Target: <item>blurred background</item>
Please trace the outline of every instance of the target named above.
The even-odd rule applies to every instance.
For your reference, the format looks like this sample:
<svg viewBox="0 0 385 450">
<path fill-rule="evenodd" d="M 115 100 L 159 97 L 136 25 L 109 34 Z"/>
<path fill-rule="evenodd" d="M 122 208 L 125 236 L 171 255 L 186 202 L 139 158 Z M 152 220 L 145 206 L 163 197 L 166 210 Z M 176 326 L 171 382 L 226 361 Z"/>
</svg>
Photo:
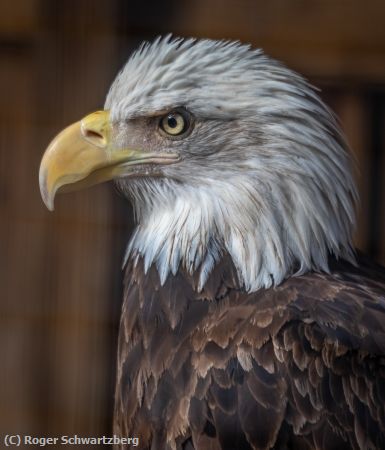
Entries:
<svg viewBox="0 0 385 450">
<path fill-rule="evenodd" d="M 143 40 L 170 32 L 183 36 L 238 39 L 251 43 L 300 72 L 321 89 L 322 98 L 336 111 L 357 159 L 361 200 L 356 245 L 380 262 L 385 263 L 385 3 L 381 0 L 356 1 L 352 0 L 197 0 L 193 1 L 63 0 L 1 0 L 0 23 L 0 306 L 0 435 L 17 432 L 44 436 L 76 433 L 85 436 L 111 435 L 116 340 L 121 300 L 121 262 L 132 224 L 130 207 L 108 184 L 57 198 L 55 213 L 49 213 L 41 202 L 38 186 L 38 168 L 42 153 L 53 136 L 66 125 L 103 106 L 106 90 L 133 49 Z"/>
</svg>

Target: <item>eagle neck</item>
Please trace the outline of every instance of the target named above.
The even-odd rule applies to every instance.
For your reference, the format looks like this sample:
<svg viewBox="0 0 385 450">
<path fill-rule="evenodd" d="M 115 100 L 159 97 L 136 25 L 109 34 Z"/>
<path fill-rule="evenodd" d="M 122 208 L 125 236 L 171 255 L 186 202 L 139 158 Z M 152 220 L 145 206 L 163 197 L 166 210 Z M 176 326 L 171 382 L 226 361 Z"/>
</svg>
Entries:
<svg viewBox="0 0 385 450">
<path fill-rule="evenodd" d="M 152 265 L 157 269 L 161 284 L 165 283 L 168 277 L 176 274 L 180 269 L 190 274 L 198 277 L 197 291 L 202 290 L 210 274 L 224 256 L 229 257 L 236 270 L 240 285 L 247 291 L 251 292 L 277 285 L 293 273 L 302 274 L 310 270 L 328 271 L 328 254 L 339 251 L 337 239 L 334 249 L 327 239 L 326 230 L 320 229 L 319 223 L 311 220 L 302 221 L 298 227 L 295 221 L 295 216 L 304 217 L 303 211 L 295 211 L 303 206 L 301 202 L 296 202 L 283 209 L 277 199 L 283 194 L 276 188 L 258 183 L 257 179 L 237 178 L 233 177 L 230 182 L 216 182 L 198 188 L 186 187 L 174 187 L 172 196 L 164 191 L 160 192 L 145 204 L 137 202 L 136 209 L 138 224 L 132 236 L 126 252 L 125 264 L 129 258 L 143 258 L 145 274 Z M 310 212 L 318 213 L 313 207 Z M 290 216 L 284 214 L 290 210 Z"/>
</svg>

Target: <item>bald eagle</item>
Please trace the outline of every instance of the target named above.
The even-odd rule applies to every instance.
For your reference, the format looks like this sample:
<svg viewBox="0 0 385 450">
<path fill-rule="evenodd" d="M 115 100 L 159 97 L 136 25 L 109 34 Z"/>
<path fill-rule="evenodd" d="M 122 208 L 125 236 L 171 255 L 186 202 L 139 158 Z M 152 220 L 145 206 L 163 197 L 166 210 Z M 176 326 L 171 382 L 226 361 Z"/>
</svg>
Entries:
<svg viewBox="0 0 385 450">
<path fill-rule="evenodd" d="M 263 53 L 239 42 L 164 38 L 146 44 L 133 54 L 110 88 L 103 111 L 93 113 L 65 129 L 50 144 L 42 159 L 39 178 L 42 197 L 48 208 L 52 210 L 55 194 L 112 179 L 133 205 L 137 224 L 129 243 L 125 259 L 125 285 L 119 333 L 114 422 L 114 434 L 121 436 L 138 436 L 140 449 L 184 450 L 257 449 L 385 449 L 385 270 L 353 251 L 352 242 L 357 195 L 349 149 L 332 113 L 303 78 Z"/>
</svg>

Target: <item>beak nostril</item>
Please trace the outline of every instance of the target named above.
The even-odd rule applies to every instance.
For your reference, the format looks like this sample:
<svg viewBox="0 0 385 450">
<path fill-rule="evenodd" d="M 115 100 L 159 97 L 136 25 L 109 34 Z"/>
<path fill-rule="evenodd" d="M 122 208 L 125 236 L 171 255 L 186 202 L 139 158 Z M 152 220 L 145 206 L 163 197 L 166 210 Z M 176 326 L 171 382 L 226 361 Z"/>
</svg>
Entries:
<svg viewBox="0 0 385 450">
<path fill-rule="evenodd" d="M 82 127 L 81 131 L 83 136 L 85 140 L 94 145 L 102 148 L 106 146 L 106 140 L 105 136 L 97 131 L 94 130 L 89 128 Z"/>
<path fill-rule="evenodd" d="M 109 138 L 110 126 L 108 116 L 108 111 L 104 111 L 102 112 L 95 112 L 88 115 L 81 120 L 80 126 L 82 135 L 84 139 L 93 145 L 102 148 L 106 147 L 108 143 Z"/>
<path fill-rule="evenodd" d="M 101 134 L 93 130 L 87 129 L 84 130 L 84 135 L 86 138 L 93 139 L 98 139 L 103 140 L 104 138 Z"/>
</svg>

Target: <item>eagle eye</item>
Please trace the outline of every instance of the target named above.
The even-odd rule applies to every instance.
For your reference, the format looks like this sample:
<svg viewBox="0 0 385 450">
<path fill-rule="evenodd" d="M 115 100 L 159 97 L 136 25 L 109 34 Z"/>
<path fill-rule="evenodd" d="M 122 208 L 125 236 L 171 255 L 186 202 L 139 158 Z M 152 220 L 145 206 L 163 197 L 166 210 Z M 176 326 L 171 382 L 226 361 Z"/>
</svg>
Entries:
<svg viewBox="0 0 385 450">
<path fill-rule="evenodd" d="M 165 115 L 161 117 L 159 124 L 160 130 L 169 137 L 173 137 L 180 136 L 186 133 L 190 128 L 191 121 L 188 113 L 184 110 L 179 109 L 170 112 Z"/>
</svg>

